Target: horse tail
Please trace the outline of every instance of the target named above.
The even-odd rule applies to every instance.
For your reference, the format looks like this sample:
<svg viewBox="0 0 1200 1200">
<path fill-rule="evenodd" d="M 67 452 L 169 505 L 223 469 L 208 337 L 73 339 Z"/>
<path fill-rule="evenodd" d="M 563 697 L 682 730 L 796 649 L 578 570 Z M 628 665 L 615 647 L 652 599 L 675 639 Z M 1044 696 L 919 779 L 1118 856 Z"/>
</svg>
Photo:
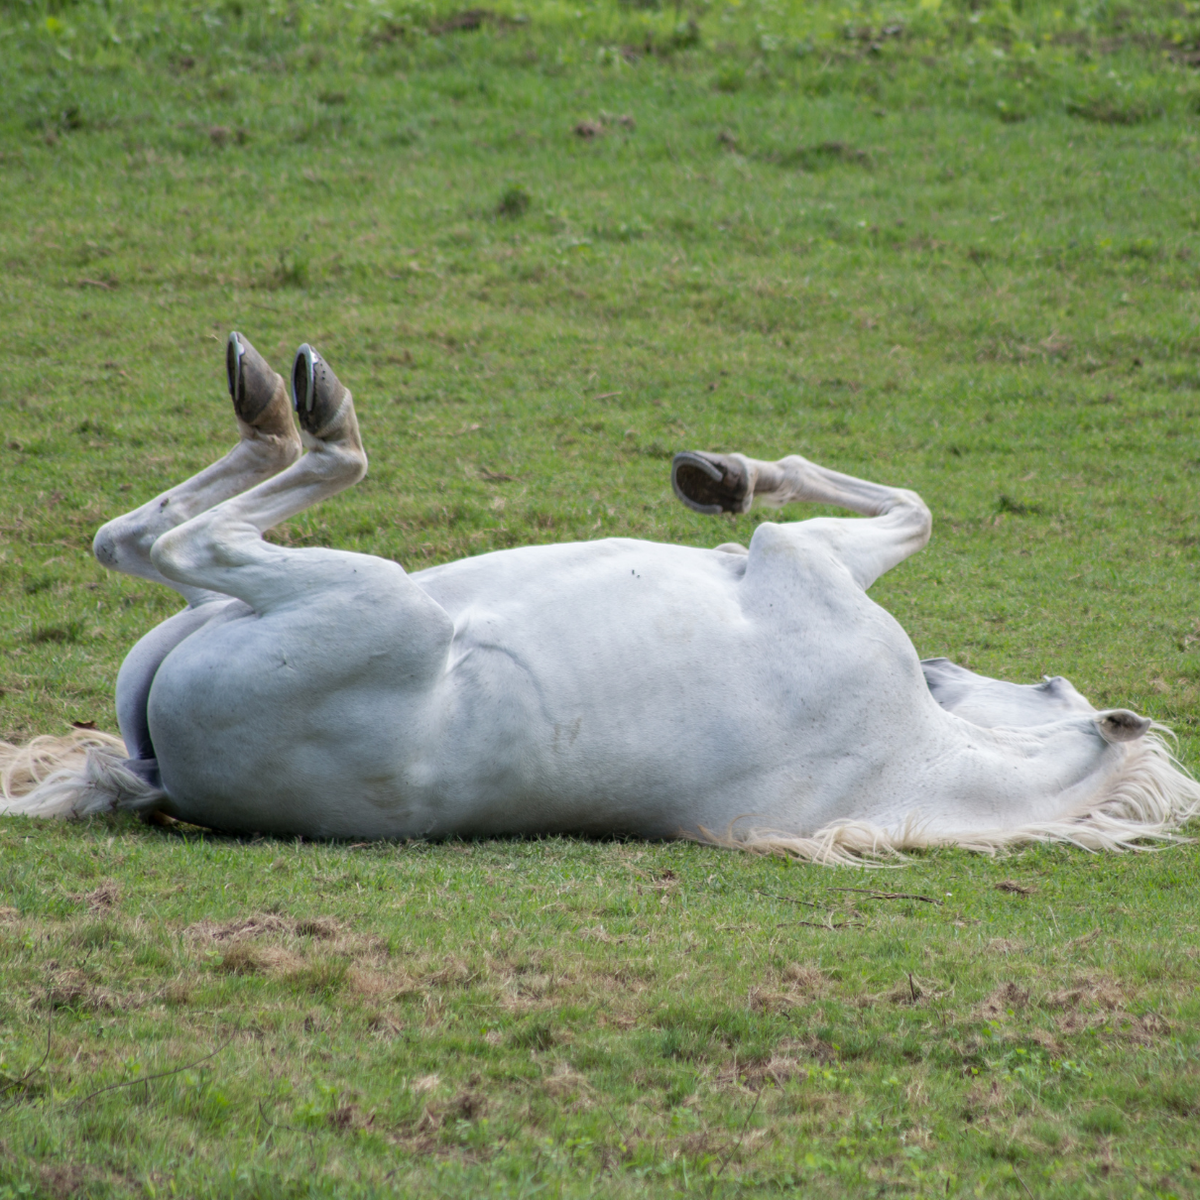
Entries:
<svg viewBox="0 0 1200 1200">
<path fill-rule="evenodd" d="M 127 759 L 125 745 L 119 737 L 98 731 L 78 730 L 66 736 L 39 736 L 22 745 L 0 741 L 0 816 L 21 815 L 42 818 L 77 818 L 119 811 L 150 813 L 167 798 L 157 783 L 156 771 L 138 771 L 136 760 Z"/>
</svg>

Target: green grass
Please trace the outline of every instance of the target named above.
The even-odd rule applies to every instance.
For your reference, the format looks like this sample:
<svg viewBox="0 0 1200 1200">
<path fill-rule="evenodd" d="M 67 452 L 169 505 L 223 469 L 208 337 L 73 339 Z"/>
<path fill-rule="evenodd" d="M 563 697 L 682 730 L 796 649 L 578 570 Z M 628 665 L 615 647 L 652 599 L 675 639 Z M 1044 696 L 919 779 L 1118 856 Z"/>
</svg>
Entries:
<svg viewBox="0 0 1200 1200">
<path fill-rule="evenodd" d="M 238 327 L 281 368 L 301 340 L 315 343 L 354 390 L 372 466 L 365 483 L 272 535 L 388 555 L 412 568 L 509 545 L 621 534 L 707 545 L 749 537 L 759 517 L 701 519 L 670 497 L 669 456 L 680 447 L 808 456 L 837 468 L 921 491 L 936 515 L 932 545 L 874 587 L 920 649 L 1017 681 L 1062 672 L 1097 704 L 1131 706 L 1177 728 L 1185 762 L 1200 763 L 1200 604 L 1196 603 L 1200 372 L 1200 6 L 883 4 L 501 5 L 473 30 L 449 6 L 0 2 L 0 734 L 20 739 L 87 720 L 113 730 L 112 680 L 129 645 L 175 607 L 171 595 L 102 571 L 87 552 L 95 527 L 211 462 L 235 437 L 221 378 L 224 334 Z M 0 838 L 0 1196 L 735 1195 L 1185 1196 L 1200 1187 L 1196 849 L 1117 859 L 1042 848 L 999 863 L 939 852 L 888 874 L 798 868 L 689 845 L 568 842 L 352 847 L 236 841 L 116 822 L 49 828 L 12 820 Z M 832 890 L 842 886 L 925 895 L 940 904 Z"/>
</svg>

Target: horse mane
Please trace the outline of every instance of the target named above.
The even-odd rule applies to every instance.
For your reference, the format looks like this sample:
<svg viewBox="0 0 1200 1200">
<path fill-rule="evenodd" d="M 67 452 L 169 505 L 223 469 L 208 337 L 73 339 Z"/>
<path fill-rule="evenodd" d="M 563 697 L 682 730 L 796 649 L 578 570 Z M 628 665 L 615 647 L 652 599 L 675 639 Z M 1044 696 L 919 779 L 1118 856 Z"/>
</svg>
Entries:
<svg viewBox="0 0 1200 1200">
<path fill-rule="evenodd" d="M 915 812 L 890 829 L 859 821 L 833 822 L 804 837 L 780 831 L 732 824 L 720 835 L 702 827 L 700 841 L 724 847 L 835 866 L 869 866 L 900 865 L 905 851 L 949 846 L 989 855 L 1029 843 L 1064 842 L 1088 851 L 1143 851 L 1192 840 L 1177 832 L 1200 812 L 1200 785 L 1174 755 L 1167 740 L 1175 737 L 1168 727 L 1155 723 L 1147 734 L 1128 746 L 1122 768 L 1100 796 L 1074 810 L 1048 820 L 1010 828 L 956 833 L 930 833 L 927 818 Z"/>
</svg>

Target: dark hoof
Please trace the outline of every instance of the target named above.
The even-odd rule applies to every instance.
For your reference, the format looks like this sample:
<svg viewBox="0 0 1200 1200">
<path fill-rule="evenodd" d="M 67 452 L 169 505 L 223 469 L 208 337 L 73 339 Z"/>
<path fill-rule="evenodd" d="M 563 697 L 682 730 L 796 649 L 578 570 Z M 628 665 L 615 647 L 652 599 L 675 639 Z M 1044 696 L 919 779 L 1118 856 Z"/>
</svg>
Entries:
<svg viewBox="0 0 1200 1200">
<path fill-rule="evenodd" d="M 696 511 L 707 514 L 742 513 L 749 507 L 750 481 L 744 465 L 736 459 L 728 456 L 693 452 L 680 452 L 674 456 L 672 468 L 672 487 L 677 497 L 686 505 Z"/>
<path fill-rule="evenodd" d="M 238 419 L 255 427 L 284 382 L 241 333 L 231 332 L 227 343 L 226 364 L 229 390 Z"/>
<path fill-rule="evenodd" d="M 312 437 L 322 437 L 333 430 L 349 393 L 318 353 L 306 343 L 299 347 L 292 370 L 292 391 L 293 403 L 301 425 Z"/>
</svg>

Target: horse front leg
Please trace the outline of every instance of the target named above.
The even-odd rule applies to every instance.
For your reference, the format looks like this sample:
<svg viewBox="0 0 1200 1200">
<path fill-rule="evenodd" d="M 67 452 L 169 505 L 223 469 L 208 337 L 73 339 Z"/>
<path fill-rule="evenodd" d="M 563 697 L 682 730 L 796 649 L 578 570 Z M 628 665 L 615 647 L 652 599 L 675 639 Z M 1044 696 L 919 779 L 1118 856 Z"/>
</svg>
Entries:
<svg viewBox="0 0 1200 1200">
<path fill-rule="evenodd" d="M 226 357 L 227 378 L 240 437 L 236 446 L 215 464 L 136 509 L 105 524 L 96 534 L 92 548 L 98 561 L 107 568 L 156 582 L 180 592 L 193 608 L 219 595 L 164 576 L 151 561 L 151 550 L 158 537 L 220 503 L 282 472 L 300 456 L 302 444 L 294 423 L 284 381 L 241 334 L 233 332 L 228 339 Z"/>
<path fill-rule="evenodd" d="M 796 523 L 790 528 L 804 528 L 808 537 L 823 534 L 861 587 L 866 589 L 881 575 L 924 547 L 932 532 L 932 519 L 928 507 L 916 492 L 863 480 L 818 465 L 796 454 L 770 463 L 739 454 L 725 455 L 685 451 L 674 456 L 671 480 L 676 496 L 691 509 L 708 514 L 748 512 L 755 501 L 772 508 L 798 501 L 834 505 L 871 518 L 865 521 L 837 519 Z"/>
</svg>

